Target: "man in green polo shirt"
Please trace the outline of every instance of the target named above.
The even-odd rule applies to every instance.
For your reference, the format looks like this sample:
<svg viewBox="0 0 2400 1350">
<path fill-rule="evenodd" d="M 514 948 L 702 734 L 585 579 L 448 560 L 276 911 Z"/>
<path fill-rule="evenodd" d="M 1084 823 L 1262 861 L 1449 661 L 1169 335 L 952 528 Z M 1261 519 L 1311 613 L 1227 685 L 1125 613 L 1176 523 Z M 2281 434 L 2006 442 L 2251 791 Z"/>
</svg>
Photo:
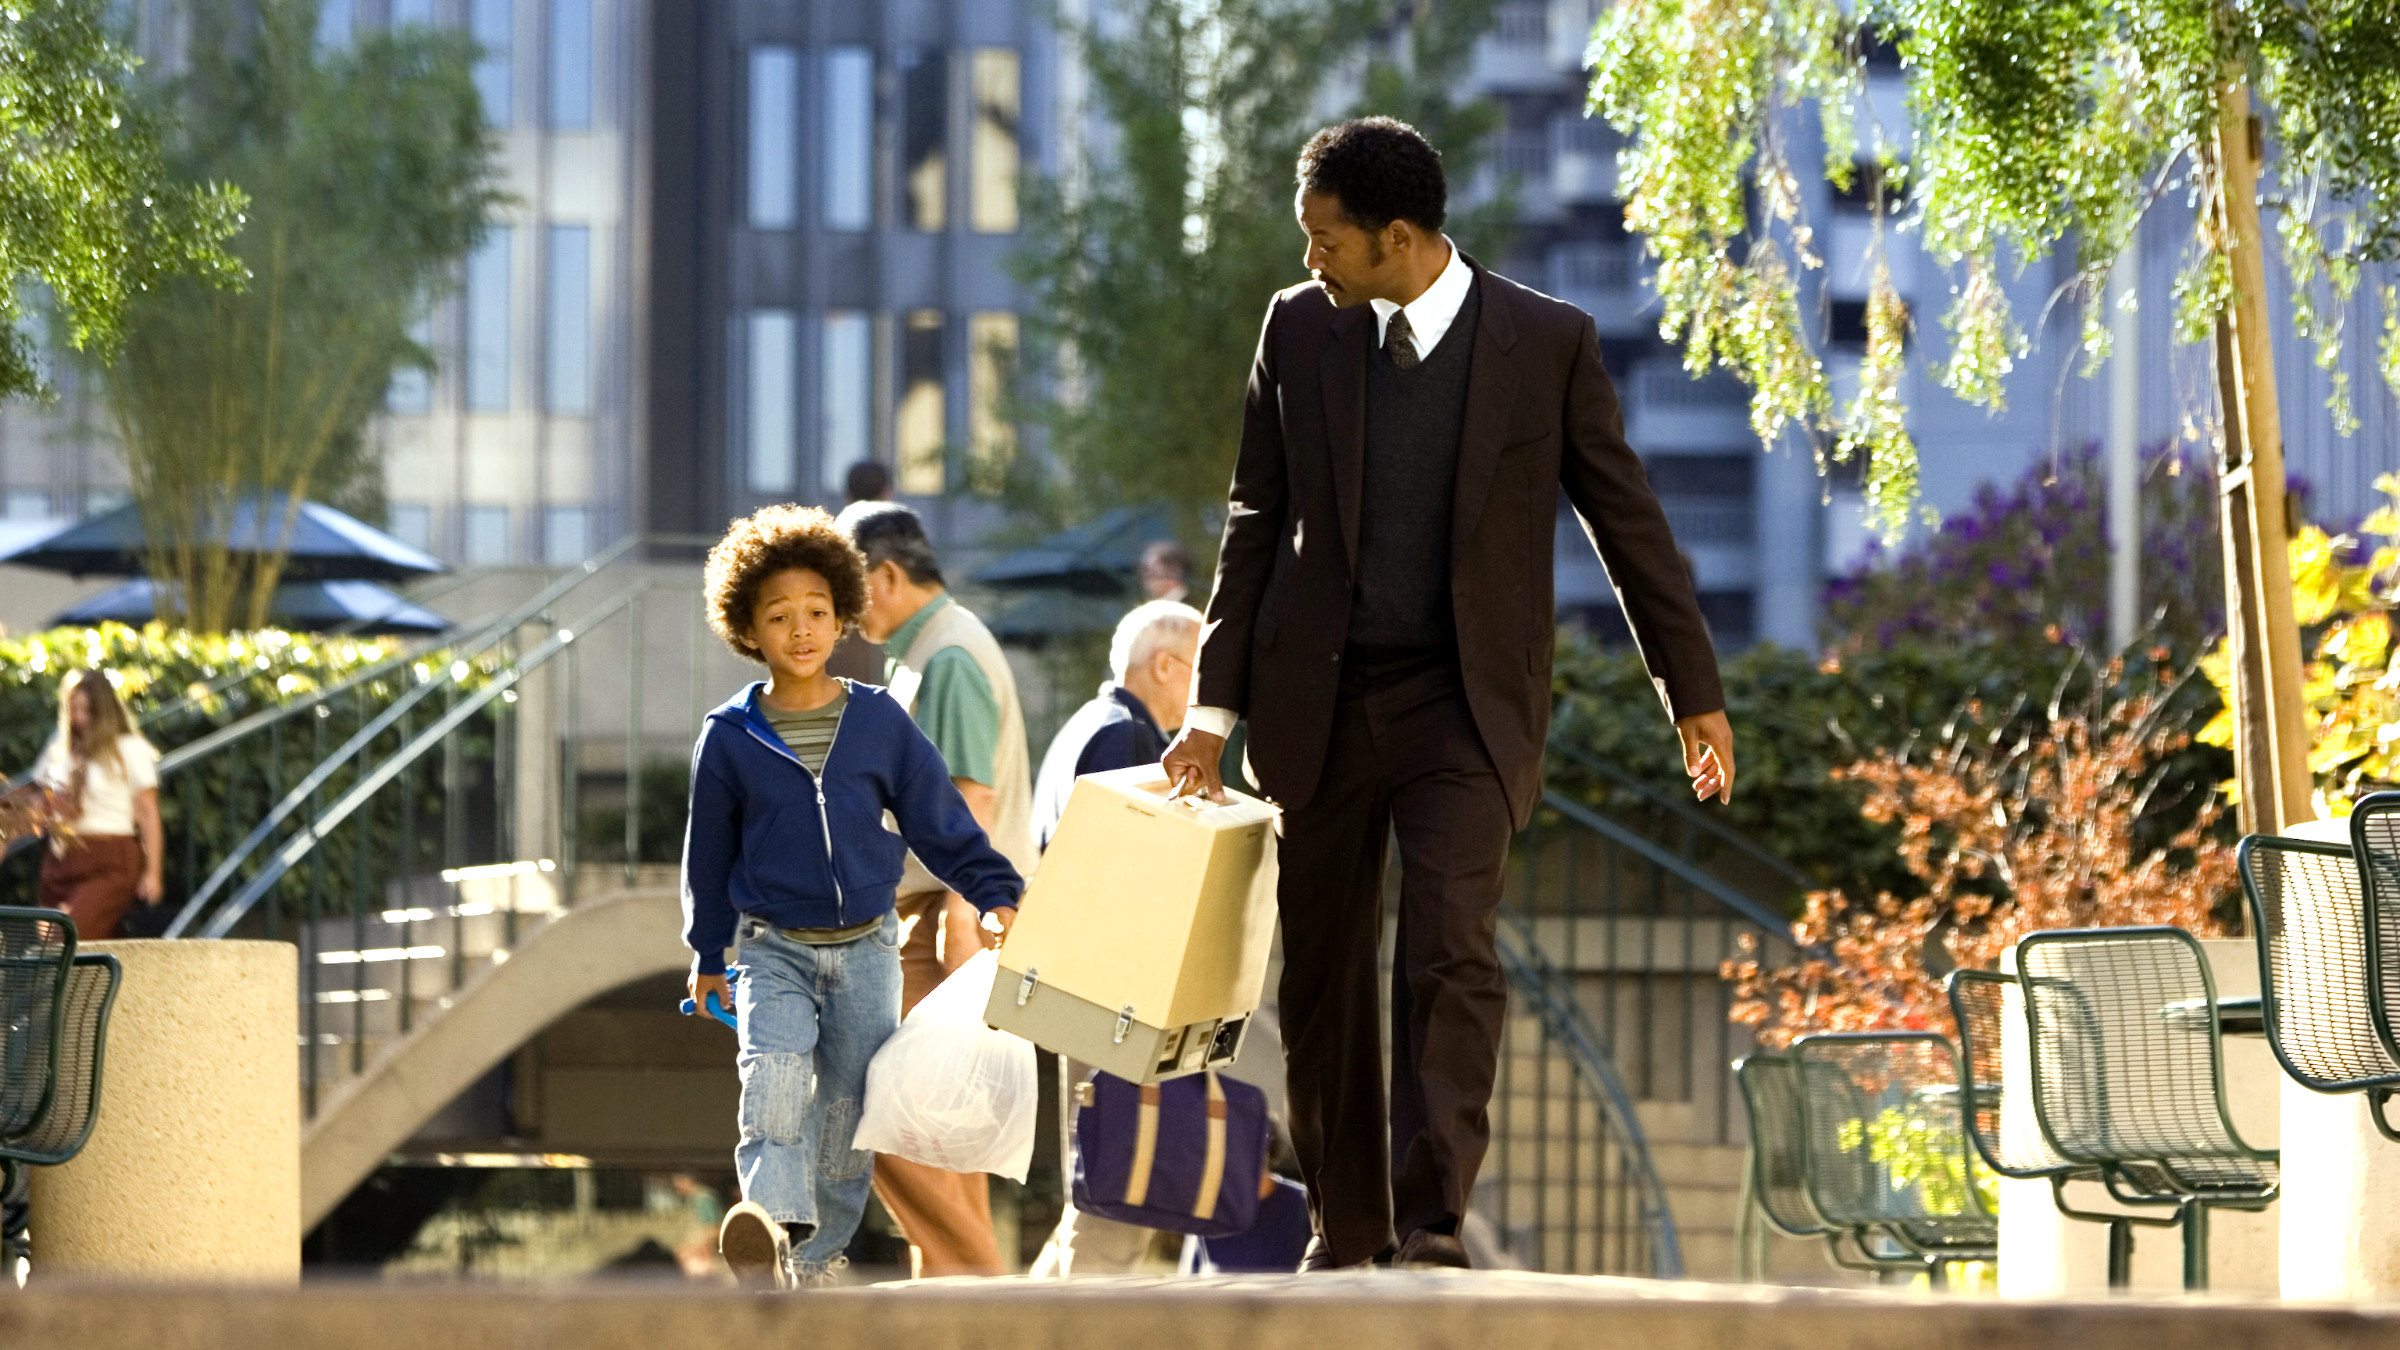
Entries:
<svg viewBox="0 0 2400 1350">
<path fill-rule="evenodd" d="M 1025 876 L 1039 858 L 1033 840 L 1030 760 L 1014 678 L 999 645 L 982 623 L 949 595 L 936 556 L 914 511 L 897 503 L 859 502 L 845 509 L 837 523 L 866 557 L 868 600 L 859 635 L 884 646 L 888 685 L 944 758 L 953 781 L 994 845 Z M 1003 1271 L 991 1225 L 987 1185 L 983 1175 L 949 1173 L 881 1155 L 876 1161 L 876 1190 L 910 1240 L 917 1275 L 996 1274 Z M 898 908 L 903 924 L 903 1005 L 910 1008 L 977 949 L 974 908 L 947 890 L 911 855 L 899 889 Z"/>
</svg>

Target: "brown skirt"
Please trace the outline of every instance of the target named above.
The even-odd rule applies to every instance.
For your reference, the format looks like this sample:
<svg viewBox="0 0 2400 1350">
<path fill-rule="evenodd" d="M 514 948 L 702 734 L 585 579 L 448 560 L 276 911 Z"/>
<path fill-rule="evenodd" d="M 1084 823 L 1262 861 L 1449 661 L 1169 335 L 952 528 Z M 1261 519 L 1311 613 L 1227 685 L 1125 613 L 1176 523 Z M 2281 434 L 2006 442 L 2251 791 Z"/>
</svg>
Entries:
<svg viewBox="0 0 2400 1350">
<path fill-rule="evenodd" d="M 37 895 L 41 907 L 64 910 L 74 922 L 79 942 L 110 939 L 133 902 L 143 867 L 143 852 L 138 838 L 127 836 L 81 836 L 67 842 L 64 852 L 44 850 Z"/>
</svg>

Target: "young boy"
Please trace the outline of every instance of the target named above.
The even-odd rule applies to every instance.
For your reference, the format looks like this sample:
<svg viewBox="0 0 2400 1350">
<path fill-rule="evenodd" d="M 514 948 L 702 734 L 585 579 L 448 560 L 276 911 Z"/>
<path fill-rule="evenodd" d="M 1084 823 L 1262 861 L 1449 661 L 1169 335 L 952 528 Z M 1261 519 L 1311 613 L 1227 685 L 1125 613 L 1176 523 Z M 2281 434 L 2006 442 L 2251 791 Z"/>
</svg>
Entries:
<svg viewBox="0 0 2400 1350">
<path fill-rule="evenodd" d="M 822 510 L 776 506 L 734 523 L 706 560 L 709 624 L 738 654 L 766 665 L 770 674 L 709 714 L 695 750 L 683 873 L 684 942 L 696 952 L 689 986 L 696 1008 L 727 991 L 725 948 L 734 946 L 741 1088 L 736 1166 L 745 1199 L 724 1217 L 719 1251 L 745 1285 L 783 1288 L 831 1282 L 869 1196 L 872 1155 L 852 1149 L 870 1059 L 900 1022 L 902 935 L 893 900 L 908 849 L 984 914 L 985 941 L 994 944 L 1013 919 L 1024 882 L 975 822 L 936 750 L 886 690 L 828 676 L 824 662 L 865 605 L 864 561 Z"/>
</svg>

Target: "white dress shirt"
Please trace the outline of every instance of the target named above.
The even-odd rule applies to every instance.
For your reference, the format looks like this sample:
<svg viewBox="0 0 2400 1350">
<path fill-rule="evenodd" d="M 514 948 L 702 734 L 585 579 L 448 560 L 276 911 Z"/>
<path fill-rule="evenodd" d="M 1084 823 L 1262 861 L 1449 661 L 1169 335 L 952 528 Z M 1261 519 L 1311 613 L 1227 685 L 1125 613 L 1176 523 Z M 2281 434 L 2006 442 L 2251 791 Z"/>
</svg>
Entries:
<svg viewBox="0 0 2400 1350">
<path fill-rule="evenodd" d="M 1392 314 L 1406 313 L 1412 335 L 1412 344 L 1420 358 L 1430 353 L 1446 334 L 1470 292 L 1474 276 L 1458 249 L 1444 236 L 1450 254 L 1442 270 L 1418 297 L 1404 305 L 1378 298 L 1368 301 L 1376 320 L 1376 346 L 1383 346 Z M 1239 718 L 1233 710 L 1194 704 L 1188 711 L 1183 726 L 1223 738 L 1229 737 Z"/>
</svg>

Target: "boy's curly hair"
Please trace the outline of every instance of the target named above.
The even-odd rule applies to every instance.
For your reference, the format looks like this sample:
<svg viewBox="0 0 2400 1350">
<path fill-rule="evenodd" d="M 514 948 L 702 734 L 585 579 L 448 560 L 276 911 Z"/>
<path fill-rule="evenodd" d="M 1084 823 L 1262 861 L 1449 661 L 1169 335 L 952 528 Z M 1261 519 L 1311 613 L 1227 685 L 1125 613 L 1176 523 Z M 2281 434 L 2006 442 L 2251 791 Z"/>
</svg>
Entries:
<svg viewBox="0 0 2400 1350">
<path fill-rule="evenodd" d="M 768 506 L 731 523 L 724 537 L 710 549 L 705 566 L 704 594 L 710 628 L 742 658 L 763 662 L 761 654 L 741 639 L 751 624 L 761 584 L 777 572 L 794 568 L 812 570 L 827 580 L 836 617 L 845 633 L 854 626 L 866 603 L 864 558 L 836 526 L 833 517 L 819 507 Z"/>
</svg>

